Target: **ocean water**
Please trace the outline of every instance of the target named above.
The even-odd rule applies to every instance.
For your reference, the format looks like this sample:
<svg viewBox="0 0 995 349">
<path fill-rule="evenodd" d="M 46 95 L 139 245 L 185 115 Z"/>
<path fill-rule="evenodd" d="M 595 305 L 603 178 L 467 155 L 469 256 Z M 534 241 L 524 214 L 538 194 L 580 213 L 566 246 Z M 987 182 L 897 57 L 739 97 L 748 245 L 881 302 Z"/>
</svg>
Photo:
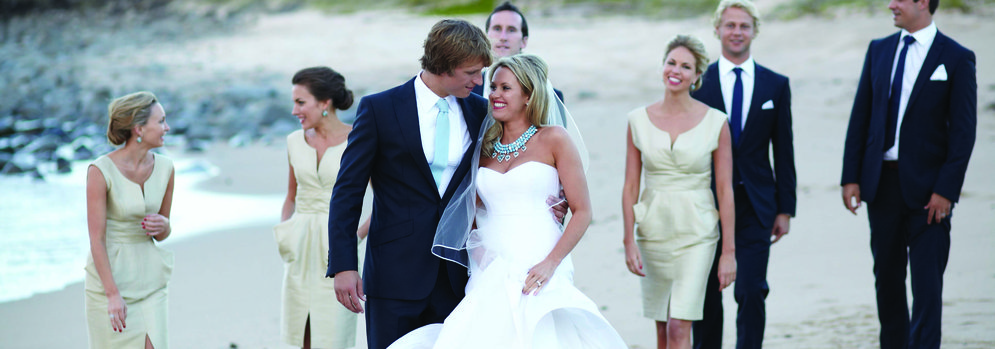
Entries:
<svg viewBox="0 0 995 349">
<path fill-rule="evenodd" d="M 65 174 L 48 173 L 44 182 L 24 176 L 0 176 L 0 303 L 26 298 L 36 294 L 59 290 L 72 283 L 84 280 L 84 265 L 89 252 L 89 242 L 86 217 L 85 184 L 87 161 L 73 163 L 72 172 Z M 203 160 L 174 159 L 176 177 L 174 183 L 174 196 L 171 218 L 172 232 L 170 238 L 163 242 L 165 246 L 206 233 L 227 229 L 278 222 L 284 195 L 244 195 L 208 192 L 194 189 L 196 183 L 218 175 L 218 168 Z"/>
</svg>

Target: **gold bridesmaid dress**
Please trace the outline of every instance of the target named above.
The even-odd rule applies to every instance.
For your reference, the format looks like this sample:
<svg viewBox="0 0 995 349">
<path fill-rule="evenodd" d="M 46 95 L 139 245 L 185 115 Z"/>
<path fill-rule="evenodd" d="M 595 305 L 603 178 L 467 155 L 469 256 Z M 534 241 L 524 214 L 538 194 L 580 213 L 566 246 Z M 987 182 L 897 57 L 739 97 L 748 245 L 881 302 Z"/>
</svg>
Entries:
<svg viewBox="0 0 995 349">
<path fill-rule="evenodd" d="M 354 346 L 357 316 L 337 302 L 333 279 L 325 278 L 328 258 L 328 222 L 330 199 L 337 175 L 342 154 L 346 146 L 345 142 L 327 149 L 319 164 L 316 150 L 306 143 L 303 130 L 298 130 L 287 136 L 287 143 L 289 160 L 294 169 L 297 186 L 295 211 L 292 217 L 274 227 L 274 234 L 281 257 L 285 263 L 285 275 L 282 294 L 283 301 L 281 323 L 281 334 L 285 343 L 299 347 L 303 345 L 305 324 L 310 315 L 311 348 L 346 348 Z"/>
<path fill-rule="evenodd" d="M 173 169 L 172 161 L 162 155 L 154 154 L 154 169 L 144 184 L 144 193 L 142 186 L 126 178 L 108 156 L 102 156 L 92 163 L 101 171 L 107 186 L 105 241 L 112 276 L 127 307 L 124 332 L 113 332 L 107 310 L 108 301 L 91 255 L 87 258 L 85 285 L 85 306 L 90 348 L 145 348 L 146 334 L 156 349 L 168 349 L 167 314 L 167 286 L 173 266 L 173 252 L 161 249 L 151 237 L 146 235 L 140 224 L 147 214 L 158 213 Z"/>
<path fill-rule="evenodd" d="M 633 207 L 637 226 L 636 240 L 641 252 L 646 276 L 641 281 L 645 317 L 660 321 L 667 321 L 669 317 L 686 320 L 702 320 L 705 290 L 719 235 L 718 226 L 718 214 L 710 187 L 712 171 L 712 151 L 717 149 L 720 132 L 727 119 L 725 113 L 710 108 L 700 123 L 679 136 L 671 147 L 671 135 L 656 127 L 650 120 L 645 108 L 640 108 L 629 113 L 628 118 L 634 146 L 640 150 L 644 176 L 644 187 L 639 202 Z"/>
</svg>

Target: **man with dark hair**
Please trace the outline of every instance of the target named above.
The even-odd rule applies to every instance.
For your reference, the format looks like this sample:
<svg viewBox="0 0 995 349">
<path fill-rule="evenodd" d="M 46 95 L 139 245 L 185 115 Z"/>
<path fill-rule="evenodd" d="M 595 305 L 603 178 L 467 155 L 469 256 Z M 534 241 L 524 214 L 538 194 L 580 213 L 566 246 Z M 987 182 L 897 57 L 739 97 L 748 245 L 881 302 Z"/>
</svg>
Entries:
<svg viewBox="0 0 995 349">
<path fill-rule="evenodd" d="M 527 45 L 529 33 L 527 20 L 519 9 L 506 0 L 492 11 L 485 23 L 485 30 L 491 41 L 492 52 L 496 59 L 510 56 L 521 53 Z M 489 82 L 485 81 L 483 85 L 475 88 L 473 92 L 486 98 L 489 93 Z M 561 90 L 554 89 L 554 93 L 562 102 L 563 98 Z"/>
<path fill-rule="evenodd" d="M 943 274 L 949 257 L 952 210 L 959 197 L 976 137 L 977 104 L 976 58 L 974 53 L 938 31 L 932 17 L 940 0 L 890 0 L 889 6 L 894 24 L 901 31 L 870 43 L 859 82 L 846 136 L 841 183 L 844 206 L 855 215 L 862 199 L 867 204 L 878 313 L 881 326 L 880 343 L 882 348 L 940 348 Z M 911 272 L 913 302 L 911 321 L 906 296 L 906 269 Z"/>
<path fill-rule="evenodd" d="M 487 101 L 470 91 L 482 82 L 480 70 L 491 63 L 490 45 L 484 33 L 478 28 L 463 20 L 443 20 L 434 25 L 425 42 L 421 63 L 423 71 L 402 85 L 361 99 L 333 191 L 328 225 L 329 251 L 328 277 L 334 277 L 337 300 L 353 312 L 364 312 L 365 301 L 368 346 L 375 349 L 383 349 L 406 333 L 424 325 L 442 322 L 463 297 L 467 279 L 467 268 L 439 258 L 430 252 L 441 214 L 463 178 L 469 175 L 472 155 L 483 118 L 487 111 Z M 375 192 L 363 277 L 358 275 L 357 241 L 356 230 L 368 182 Z"/>
</svg>

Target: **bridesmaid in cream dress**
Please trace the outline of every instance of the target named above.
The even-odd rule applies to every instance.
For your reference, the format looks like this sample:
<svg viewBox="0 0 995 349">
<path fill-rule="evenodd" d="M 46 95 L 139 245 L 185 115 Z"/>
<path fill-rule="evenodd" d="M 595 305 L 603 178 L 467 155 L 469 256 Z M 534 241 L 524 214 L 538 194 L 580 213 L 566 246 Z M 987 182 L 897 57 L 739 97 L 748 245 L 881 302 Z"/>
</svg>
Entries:
<svg viewBox="0 0 995 349">
<path fill-rule="evenodd" d="M 666 89 L 663 99 L 643 108 L 636 109 L 628 115 L 627 153 L 625 183 L 623 191 L 624 243 L 627 267 L 632 273 L 641 276 L 644 310 L 644 316 L 656 320 L 658 348 L 690 348 L 690 335 L 692 320 L 701 320 L 707 280 L 719 236 L 718 223 L 721 217 L 723 244 L 719 264 L 720 289 L 734 282 L 736 272 L 732 178 L 732 155 L 729 130 L 725 114 L 691 98 L 690 91 L 701 86 L 701 76 L 709 63 L 703 45 L 697 38 L 681 35 L 668 44 L 664 65 L 663 79 Z M 713 161 L 719 209 L 717 213 L 710 188 Z M 646 188 L 637 204 L 636 200 L 640 187 L 640 176 L 644 169 Z M 634 224 L 639 226 L 633 235 Z"/>
<path fill-rule="evenodd" d="M 285 263 L 281 332 L 284 343 L 305 348 L 347 348 L 355 345 L 356 315 L 340 305 L 336 298 L 333 279 L 324 277 L 328 259 L 328 238 L 327 229 L 330 199 L 338 171 L 340 161 L 351 127 L 338 119 L 335 109 L 346 110 L 353 104 L 353 93 L 346 88 L 343 76 L 327 67 L 314 67 L 301 70 L 292 77 L 293 113 L 300 121 L 302 129 L 288 135 L 287 143 L 290 168 L 288 190 L 281 217 L 282 222 L 274 227 L 274 234 L 281 257 Z M 368 220 L 357 233 L 362 240 L 368 231 Z"/>
<path fill-rule="evenodd" d="M 85 306 L 90 348 L 168 348 L 167 321 L 167 285 L 172 271 L 173 255 L 156 244 L 170 236 L 169 218 L 172 198 L 174 173 L 172 162 L 164 156 L 152 153 L 151 149 L 163 146 L 165 133 L 169 131 L 164 110 L 151 92 L 137 92 L 114 100 L 109 107 L 108 140 L 113 144 L 123 146 L 97 159 L 88 167 L 86 193 L 90 253 L 85 270 Z"/>
</svg>

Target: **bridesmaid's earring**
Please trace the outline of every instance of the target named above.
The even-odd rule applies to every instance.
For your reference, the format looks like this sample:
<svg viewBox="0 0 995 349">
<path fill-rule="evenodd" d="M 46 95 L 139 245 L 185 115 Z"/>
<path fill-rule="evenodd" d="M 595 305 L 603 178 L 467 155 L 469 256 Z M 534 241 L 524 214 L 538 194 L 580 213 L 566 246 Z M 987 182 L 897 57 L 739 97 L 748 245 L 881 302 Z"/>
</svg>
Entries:
<svg viewBox="0 0 995 349">
<path fill-rule="evenodd" d="M 322 112 L 322 116 L 324 117 L 328 115 L 328 114 L 327 110 L 326 110 Z"/>
<path fill-rule="evenodd" d="M 143 137 L 139 136 L 137 138 L 137 143 L 142 143 L 142 138 Z"/>
</svg>

